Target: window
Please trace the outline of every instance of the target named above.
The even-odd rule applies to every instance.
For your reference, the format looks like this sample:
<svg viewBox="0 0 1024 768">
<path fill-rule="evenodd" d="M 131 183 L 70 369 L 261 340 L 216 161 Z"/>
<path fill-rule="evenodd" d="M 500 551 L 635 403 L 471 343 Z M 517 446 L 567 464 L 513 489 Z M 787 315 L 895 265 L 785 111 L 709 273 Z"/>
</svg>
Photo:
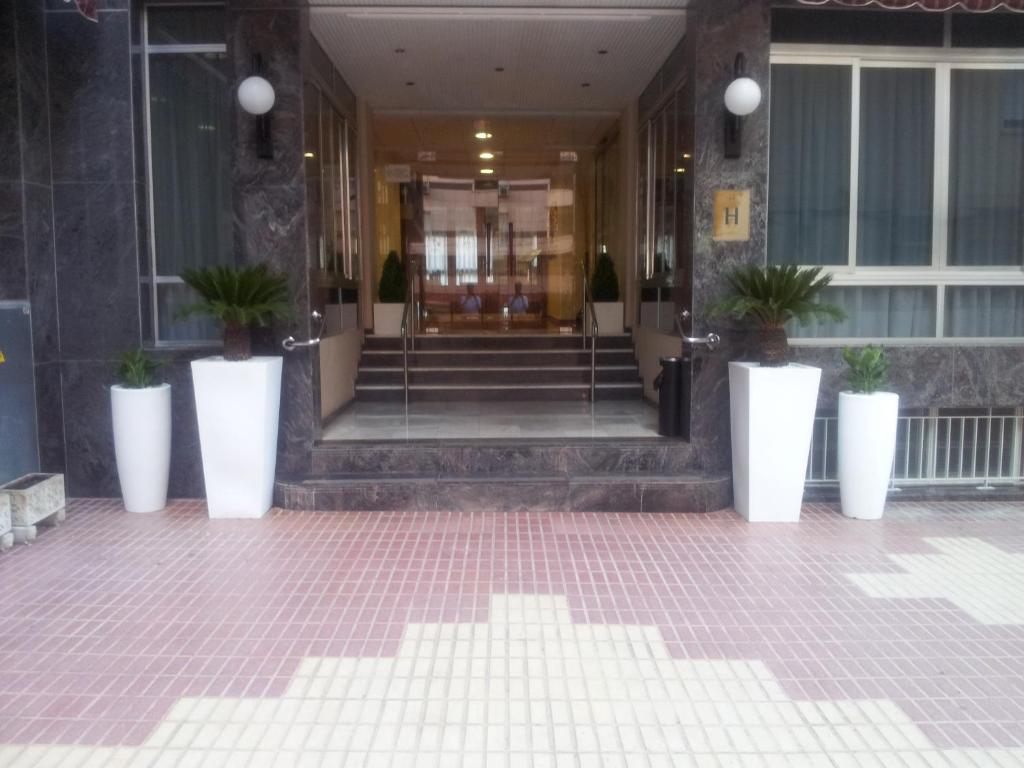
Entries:
<svg viewBox="0 0 1024 768">
<path fill-rule="evenodd" d="M 848 320 L 793 328 L 794 336 L 842 339 L 1016 338 L 1024 335 L 1024 60 L 986 51 L 917 48 L 895 49 L 774 45 L 772 57 L 768 261 L 823 266 L 834 276 L 826 297 L 848 310 Z"/>
<path fill-rule="evenodd" d="M 183 268 L 232 263 L 231 136 L 231 78 L 227 62 L 223 8 L 208 5 L 199 7 L 156 7 L 147 9 L 143 27 L 147 140 L 149 224 L 149 259 L 142 266 L 142 300 L 153 340 L 158 343 L 189 343 L 214 339 L 218 336 L 215 324 L 204 318 L 180 318 L 180 308 L 195 299 L 179 277 Z"/>
</svg>

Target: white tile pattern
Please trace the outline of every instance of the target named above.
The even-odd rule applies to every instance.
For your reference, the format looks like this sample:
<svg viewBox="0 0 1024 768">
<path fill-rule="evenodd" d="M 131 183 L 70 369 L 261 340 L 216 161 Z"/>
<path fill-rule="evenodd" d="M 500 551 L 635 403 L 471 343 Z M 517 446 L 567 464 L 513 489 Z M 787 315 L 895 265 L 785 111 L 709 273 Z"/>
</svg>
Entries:
<svg viewBox="0 0 1024 768">
<path fill-rule="evenodd" d="M 951 538 L 925 538 L 926 542 L 939 551 L 935 554 L 889 554 L 889 558 L 908 573 L 864 574 L 850 574 L 849 578 L 869 595 L 880 598 L 947 598 L 976 620 L 985 624 L 1024 624 L 1024 554 L 1009 553 L 975 538 Z"/>
<path fill-rule="evenodd" d="M 0 748 L 0 765 L 18 768 L 49 766 L 379 766 L 383 768 L 445 766 L 618 766 L 753 767 L 800 766 L 829 768 L 1010 766 L 1023 764 L 1024 749 L 937 750 L 899 707 L 887 700 L 793 701 L 762 661 L 672 659 L 656 626 L 575 624 L 565 597 L 537 595 L 494 595 L 488 623 L 409 624 L 395 657 L 305 658 L 281 698 L 181 698 L 141 747 L 11 746 Z"/>
</svg>

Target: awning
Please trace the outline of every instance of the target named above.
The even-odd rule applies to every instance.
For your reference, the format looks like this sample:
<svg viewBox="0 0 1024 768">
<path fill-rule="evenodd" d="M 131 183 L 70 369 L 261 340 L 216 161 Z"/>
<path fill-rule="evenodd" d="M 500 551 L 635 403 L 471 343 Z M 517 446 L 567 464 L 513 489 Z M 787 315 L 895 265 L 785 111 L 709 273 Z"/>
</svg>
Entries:
<svg viewBox="0 0 1024 768">
<path fill-rule="evenodd" d="M 798 0 L 799 3 L 806 5 L 837 5 L 860 8 L 875 7 L 898 10 L 910 10 L 914 9 L 930 11 L 943 11 L 956 10 L 982 13 L 1000 10 L 1019 12 L 1024 12 L 1024 0 Z"/>
</svg>

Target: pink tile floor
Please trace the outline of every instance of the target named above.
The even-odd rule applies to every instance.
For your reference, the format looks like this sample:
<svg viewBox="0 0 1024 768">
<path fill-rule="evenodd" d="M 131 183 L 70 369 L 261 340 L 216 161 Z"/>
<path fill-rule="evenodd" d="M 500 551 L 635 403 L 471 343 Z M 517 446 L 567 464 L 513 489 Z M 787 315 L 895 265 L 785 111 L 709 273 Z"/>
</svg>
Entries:
<svg viewBox="0 0 1024 768">
<path fill-rule="evenodd" d="M 766 765 L 1024 765 L 1024 505 L 1001 503 L 892 504 L 881 522 L 848 521 L 822 504 L 808 506 L 799 525 L 748 525 L 728 510 L 708 515 L 661 514 L 313 513 L 275 511 L 260 521 L 209 521 L 200 502 L 180 502 L 154 516 L 127 515 L 113 500 L 78 500 L 69 503 L 67 522 L 0 556 L 4 610 L 0 630 L 0 746 L 0 765 L 117 764 L 133 765 L 258 764 L 253 755 L 232 764 L 241 736 L 214 762 L 187 761 L 194 746 L 172 714 L 183 702 L 233 702 L 232 707 L 293 697 L 296 681 L 317 680 L 316 664 L 372 664 L 390 681 L 449 635 L 453 663 L 410 675 L 400 706 L 410 713 L 418 673 L 424 688 L 463 664 L 468 688 L 446 688 L 446 697 L 474 704 L 471 671 L 479 653 L 501 656 L 508 694 L 482 693 L 491 704 L 482 726 L 492 739 L 478 751 L 486 765 L 655 765 L 658 755 L 698 760 L 692 765 L 753 765 L 743 757 L 763 750 L 738 745 L 736 732 L 721 748 L 697 745 L 678 709 L 687 697 L 699 707 L 732 707 L 720 719 L 755 735 L 758 702 L 800 702 L 789 734 L 796 740 L 833 703 L 880 702 L 910 737 L 893 762 L 865 758 L 884 752 L 869 732 L 865 747 L 837 746 L 851 761 L 809 759 L 834 753 L 826 744 L 777 748 L 778 754 L 808 758 Z M 265 745 L 267 764 L 340 765 L 345 755 L 357 755 L 345 765 L 445 764 L 450 752 L 471 753 L 472 711 L 456 748 L 404 746 L 396 735 L 386 761 L 354 729 L 346 745 Z M 633 676 L 655 686 L 675 674 L 668 693 L 637 696 L 627 675 L 600 678 L 613 690 L 596 693 L 570 671 L 604 660 L 643 658 L 640 642 L 665 672 Z M 668 742 L 630 744 L 624 734 L 605 750 L 600 712 L 627 702 L 636 728 L 644 727 L 643 707 L 660 702 L 678 714 L 658 719 Z M 520 749 L 515 738 L 516 663 L 533 687 L 524 704 L 542 703 L 553 743 L 534 727 L 531 746 Z M 559 744 L 555 677 L 566 683 L 566 701 L 588 700 L 597 734 L 589 763 L 579 715 L 569 741 Z M 557 675 L 545 640 L 570 633 L 575 650 L 561 651 Z M 427 738 L 430 701 L 412 720 L 410 739 Z M 371 670 L 369 688 L 338 695 L 338 704 L 373 702 Z M 461 630 L 505 645 L 459 645 Z M 736 692 L 756 677 L 768 692 L 751 697 Z M 730 677 L 740 661 L 755 671 L 754 678 Z M 941 756 L 930 762 L 913 762 L 915 751 Z M 243 728 L 241 709 L 223 720 Z M 144 751 L 88 752 L 106 746 Z M 381 714 L 373 734 L 390 722 Z"/>
</svg>

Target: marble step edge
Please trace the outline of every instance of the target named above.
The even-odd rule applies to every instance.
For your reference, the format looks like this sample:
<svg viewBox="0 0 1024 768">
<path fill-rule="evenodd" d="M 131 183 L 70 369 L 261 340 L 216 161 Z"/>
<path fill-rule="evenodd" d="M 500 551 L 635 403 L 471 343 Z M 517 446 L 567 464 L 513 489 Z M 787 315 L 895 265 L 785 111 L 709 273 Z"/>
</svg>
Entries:
<svg viewBox="0 0 1024 768">
<path fill-rule="evenodd" d="M 432 384 L 410 383 L 409 387 L 410 391 L 415 390 L 525 390 L 548 389 L 589 389 L 589 382 L 582 383 L 564 383 L 490 384 L 476 383 L 470 384 L 444 383 Z M 639 380 L 628 382 L 597 382 L 595 386 L 599 389 L 643 388 L 643 381 Z M 355 390 L 404 390 L 404 384 L 367 384 L 356 382 Z"/>
<path fill-rule="evenodd" d="M 517 511 L 642 512 L 708 512 L 726 508 L 731 505 L 731 478 L 726 474 L 650 478 L 626 475 L 598 478 L 481 478 L 475 481 L 459 477 L 403 479 L 398 478 L 303 481 L 279 481 L 275 486 L 275 503 L 283 508 L 316 511 L 423 511 L 427 512 L 466 511 L 506 512 Z"/>
</svg>

